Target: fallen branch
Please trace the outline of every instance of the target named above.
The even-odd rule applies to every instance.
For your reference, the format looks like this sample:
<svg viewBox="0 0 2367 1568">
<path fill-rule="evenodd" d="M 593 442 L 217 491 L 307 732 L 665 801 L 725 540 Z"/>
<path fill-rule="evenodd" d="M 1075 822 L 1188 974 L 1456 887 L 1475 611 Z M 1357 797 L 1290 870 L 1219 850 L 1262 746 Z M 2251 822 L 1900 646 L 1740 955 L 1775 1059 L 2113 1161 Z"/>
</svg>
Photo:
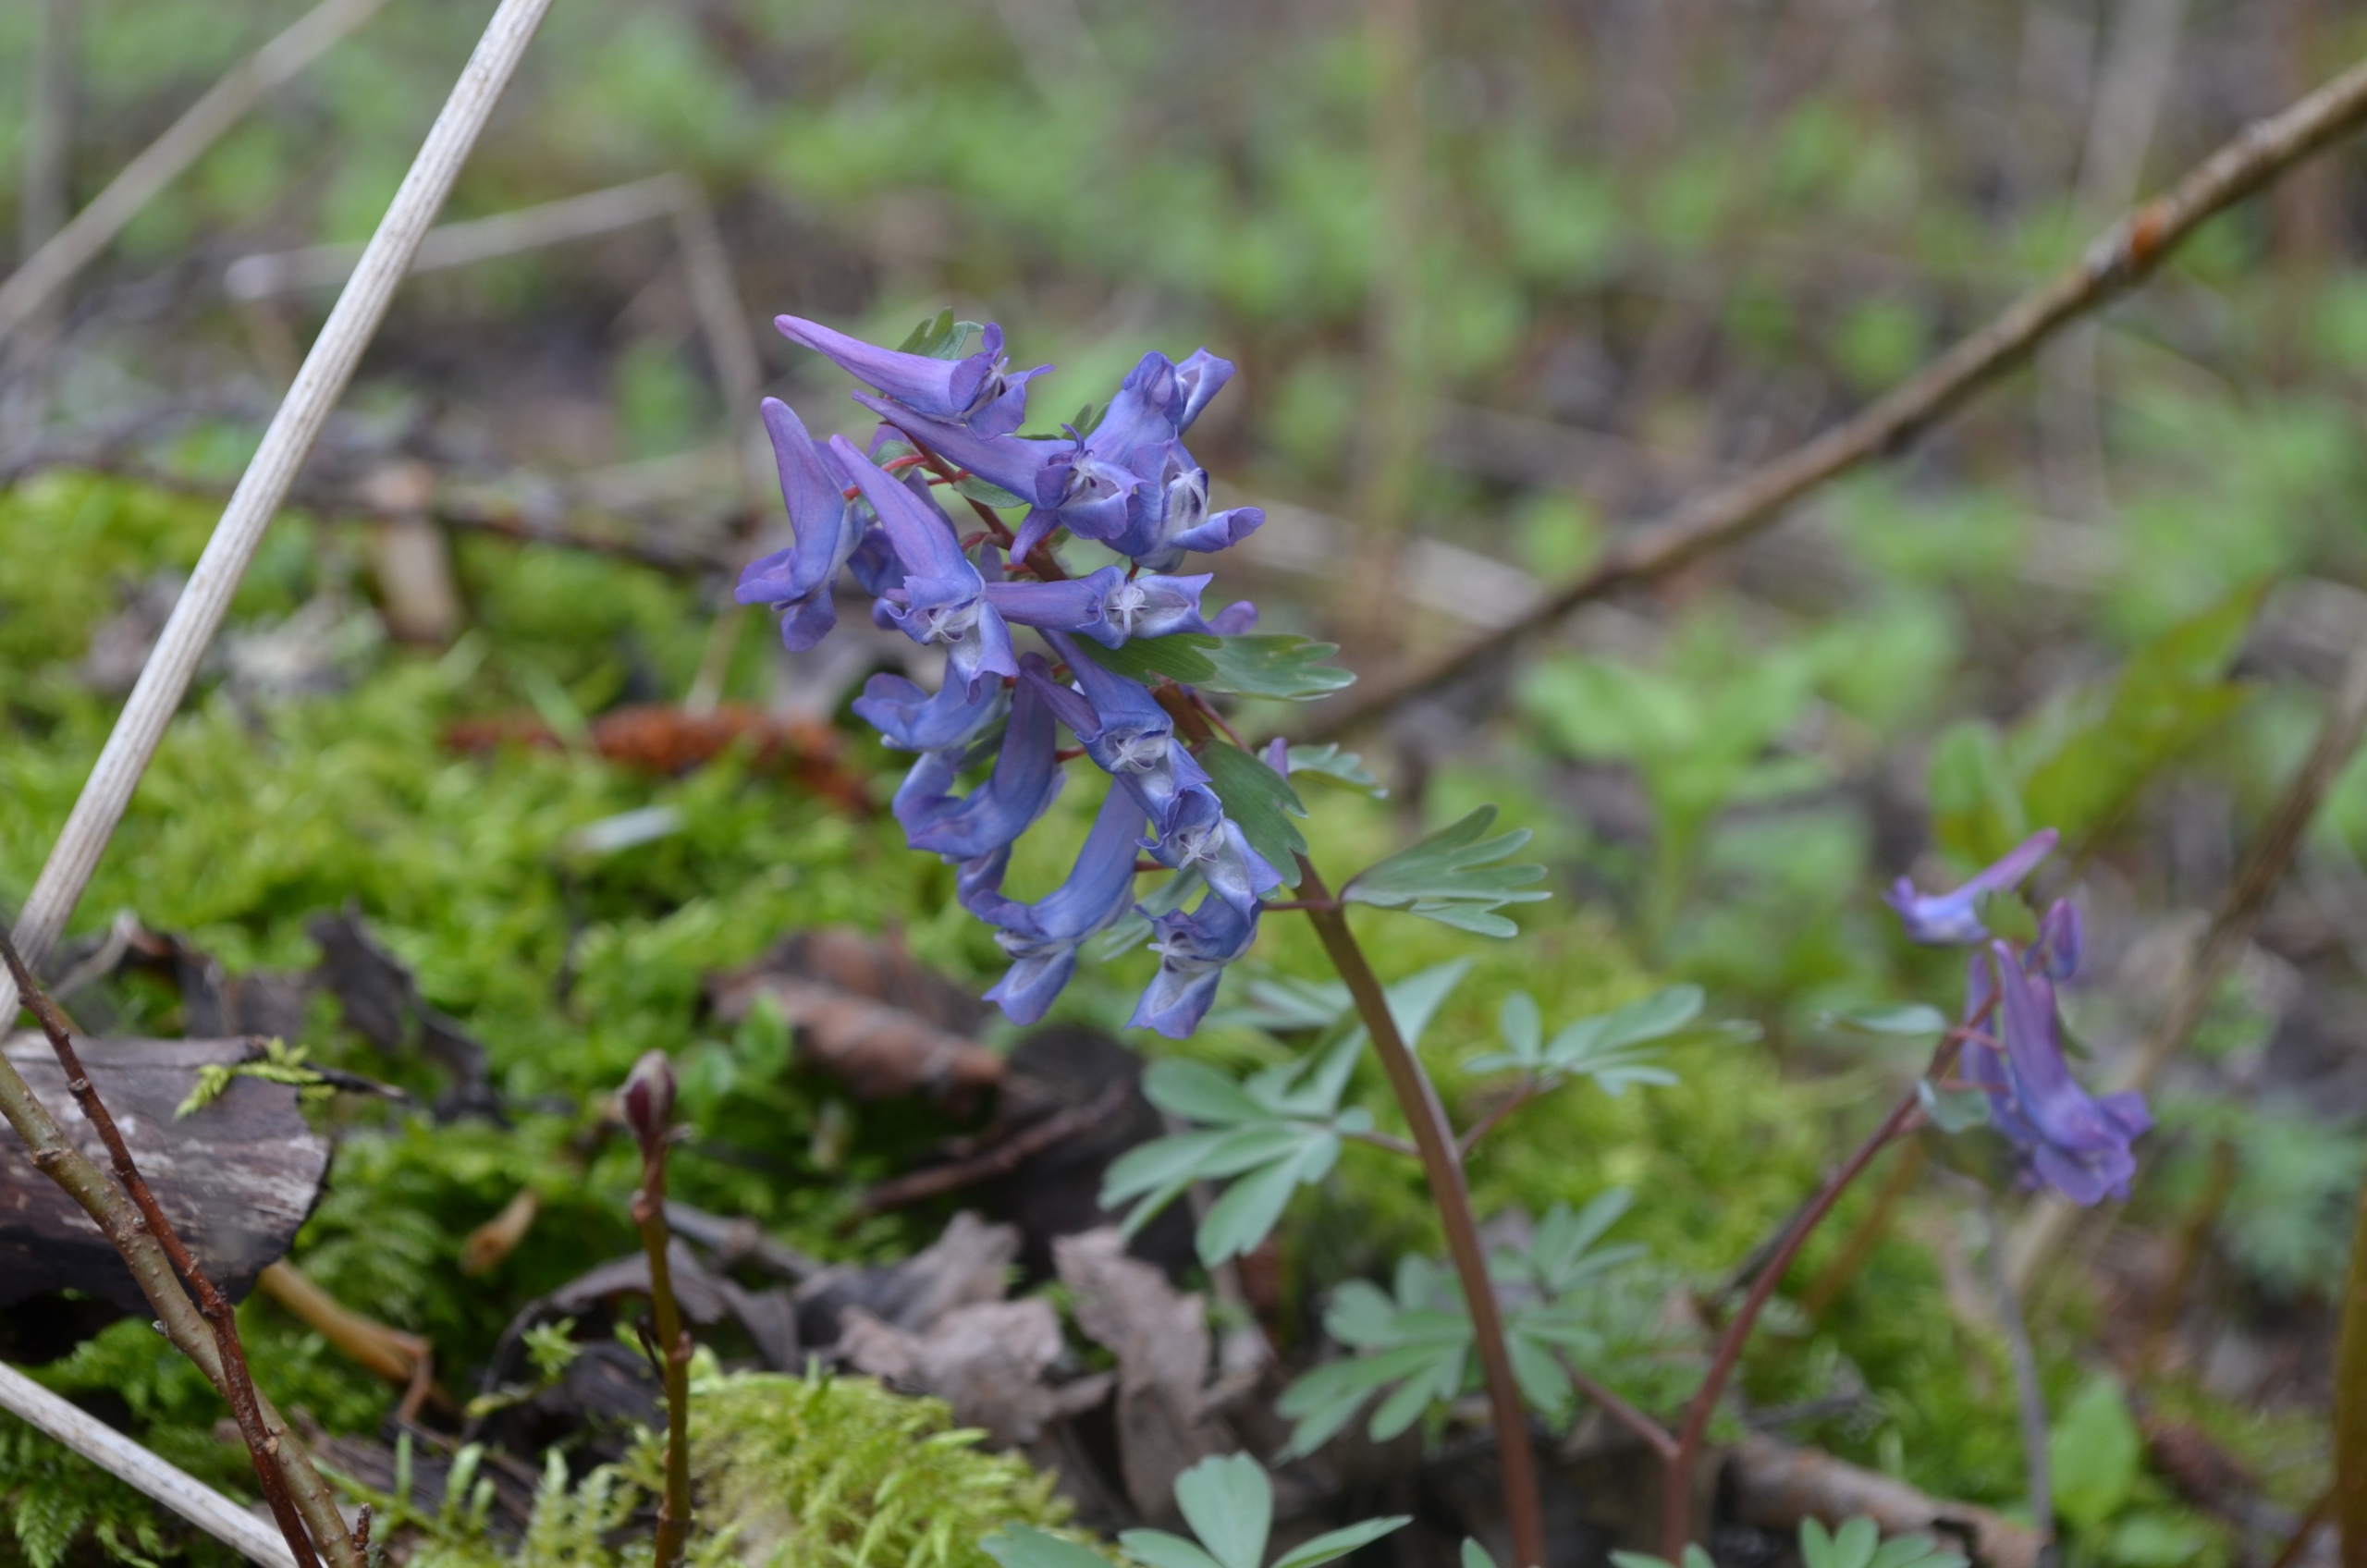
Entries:
<svg viewBox="0 0 2367 1568">
<path fill-rule="evenodd" d="M 11 1367 L 0 1364 L 0 1406 L 84 1459 L 166 1508 L 200 1530 L 228 1546 L 262 1568 L 297 1568 L 287 1545 L 276 1532 L 248 1510 Z"/>
<path fill-rule="evenodd" d="M 2186 1047 L 2226 975 L 2246 948 L 2262 912 L 2289 866 L 2325 795 L 2367 735 L 2367 642 L 2354 648 L 2315 743 L 2244 856 L 2200 945 L 2182 969 L 2163 1018 L 2112 1085 L 2115 1090 L 2148 1091 L 2170 1059 Z M 2017 1228 L 2008 1253 L 2013 1288 L 2025 1300 L 2037 1275 L 2067 1238 L 2079 1209 L 2050 1192 L 2034 1202 Z"/>
<path fill-rule="evenodd" d="M 1903 447 L 2063 329 L 2135 288 L 2204 222 L 2261 189 L 2367 119 L 2367 63 L 2360 64 L 2275 117 L 2252 123 L 2165 194 L 2137 209 L 2092 242 L 2079 261 L 2014 301 L 1999 315 L 1851 419 L 1689 504 L 1623 535 L 1590 570 L 1561 586 L 1520 617 L 1363 690 L 1355 698 L 1313 715 L 1304 738 L 1320 740 L 1343 733 L 1505 654 L 1578 607 L 1630 584 L 1655 579 L 1764 526 L 1802 496 L 1867 461 Z"/>
<path fill-rule="evenodd" d="M 291 78 L 383 8 L 386 0 L 324 0 L 312 11 L 230 69 L 164 133 L 127 165 L 95 199 L 37 251 L 0 288 L 0 339 L 20 326 L 104 249 L 143 208 L 251 111 L 267 92 Z"/>
</svg>

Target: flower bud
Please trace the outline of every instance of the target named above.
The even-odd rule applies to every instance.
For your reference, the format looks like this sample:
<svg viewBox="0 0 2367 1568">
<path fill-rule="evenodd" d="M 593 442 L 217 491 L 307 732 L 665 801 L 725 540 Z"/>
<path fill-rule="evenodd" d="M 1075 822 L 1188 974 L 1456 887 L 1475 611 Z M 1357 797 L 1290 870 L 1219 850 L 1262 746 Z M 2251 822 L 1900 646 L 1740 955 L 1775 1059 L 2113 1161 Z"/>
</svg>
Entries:
<svg viewBox="0 0 2367 1568">
<path fill-rule="evenodd" d="M 635 1064 L 618 1097 L 622 1119 L 646 1152 L 661 1144 L 668 1130 L 677 1095 L 677 1080 L 669 1060 L 662 1051 L 652 1050 L 644 1054 Z"/>
</svg>

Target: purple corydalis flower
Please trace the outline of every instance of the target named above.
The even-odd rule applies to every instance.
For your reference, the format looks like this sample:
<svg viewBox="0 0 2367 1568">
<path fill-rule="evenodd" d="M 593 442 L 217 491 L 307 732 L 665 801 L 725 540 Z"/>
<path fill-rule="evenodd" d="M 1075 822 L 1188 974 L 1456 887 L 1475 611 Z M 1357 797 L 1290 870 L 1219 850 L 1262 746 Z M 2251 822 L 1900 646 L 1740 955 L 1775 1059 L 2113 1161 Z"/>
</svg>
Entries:
<svg viewBox="0 0 2367 1568">
<path fill-rule="evenodd" d="M 1197 871 L 1214 896 L 1245 910 L 1253 910 L 1265 893 L 1282 884 L 1281 875 L 1251 847 L 1241 828 L 1225 815 L 1221 802 L 1207 785 L 1179 791 L 1159 827 L 1159 836 L 1145 844 L 1160 863 L 1180 872 Z"/>
<path fill-rule="evenodd" d="M 2087 1207 L 2107 1196 L 2125 1200 L 2136 1165 L 2129 1144 L 2152 1125 L 2143 1096 L 2131 1092 L 2091 1097 L 2072 1076 L 2063 1050 L 2053 982 L 2004 941 L 1992 941 L 1984 952 L 1974 954 L 1968 1011 L 1976 1016 L 1993 987 L 1998 997 L 1997 1035 L 2003 1039 L 2002 1052 L 1977 1039 L 1964 1048 L 1963 1069 L 1966 1079 L 1990 1091 L 1992 1122 L 2017 1147 L 2030 1176 L 2054 1187 L 2073 1202 Z"/>
<path fill-rule="evenodd" d="M 1207 574 L 1182 577 L 1145 574 L 1127 579 L 1114 568 L 1106 569 L 1115 579 L 1103 599 L 1101 626 L 1085 632 L 1112 649 L 1130 639 L 1157 637 L 1180 632 L 1208 633 L 1211 630 L 1199 610 L 1200 596 L 1212 578 Z"/>
<path fill-rule="evenodd" d="M 853 712 L 877 729 L 889 746 L 904 750 L 929 752 L 960 746 L 1005 711 L 1006 692 L 999 683 L 985 686 L 973 697 L 959 681 L 947 680 L 937 693 L 928 693 L 907 678 L 883 673 L 869 677 L 863 694 L 851 704 Z"/>
<path fill-rule="evenodd" d="M 1048 631 L 1043 635 L 1066 661 L 1077 684 L 1073 691 L 1051 680 L 1049 670 L 1035 678 L 1062 722 L 1068 725 L 1093 761 L 1137 797 L 1147 815 L 1164 828 L 1171 807 L 1182 791 L 1208 782 L 1209 778 L 1191 753 L 1174 741 L 1172 718 L 1139 682 L 1103 668 L 1063 634 Z"/>
<path fill-rule="evenodd" d="M 742 573 L 735 595 L 741 604 L 767 604 L 782 611 L 781 638 L 791 652 L 803 652 L 816 645 L 836 624 L 833 587 L 840 570 L 855 553 L 865 533 L 843 494 L 845 483 L 836 455 L 817 447 L 793 410 L 779 399 L 766 398 L 761 412 L 775 452 L 780 484 L 794 538 L 791 546 L 752 562 Z"/>
<path fill-rule="evenodd" d="M 2015 888 L 2051 853 L 2060 837 L 2054 828 L 2047 828 L 2034 834 L 1952 892 L 1928 895 L 1918 893 L 1909 878 L 1900 877 L 1885 899 L 1899 913 L 1909 939 L 1926 945 L 1964 945 L 1987 939 L 1989 933 L 1979 918 L 1978 904 L 1982 897 Z"/>
<path fill-rule="evenodd" d="M 901 407 L 920 414 L 963 424 L 985 436 L 998 436 L 1016 430 L 1024 419 L 1025 382 L 1052 369 L 1049 364 L 1016 374 L 1007 371 L 1002 329 L 990 323 L 984 327 L 978 351 L 955 361 L 879 348 L 805 319 L 782 315 L 774 324 L 785 337 L 825 356 Z"/>
<path fill-rule="evenodd" d="M 1145 824 L 1142 811 L 1128 792 L 1113 787 L 1106 798 L 1071 874 L 1058 888 L 1031 905 L 1008 899 L 1000 891 L 1008 850 L 963 867 L 959 897 L 964 908 L 997 927 L 997 942 L 1012 961 L 1012 968 L 986 994 L 1017 1024 L 1037 1023 L 1073 974 L 1081 944 L 1122 919 L 1131 910 L 1137 839 Z"/>
<path fill-rule="evenodd" d="M 956 745 L 923 753 L 897 792 L 891 809 L 913 848 L 964 861 L 993 853 L 1012 842 L 1049 808 L 1065 781 L 1056 757 L 1056 735 L 1051 709 L 1041 696 L 1038 682 L 1023 680 L 1017 689 L 990 776 L 965 796 L 953 796 L 951 788 L 968 758 L 968 747 Z M 1042 666 L 1041 656 L 1031 654 L 1024 661 L 1030 667 Z"/>
<path fill-rule="evenodd" d="M 1257 910 L 1254 904 L 1245 910 L 1213 893 L 1190 913 L 1176 912 L 1154 917 L 1152 949 L 1160 955 L 1160 966 L 1129 1022 L 1131 1027 L 1147 1027 L 1171 1038 L 1189 1037 L 1212 1004 L 1224 968 L 1246 954 L 1257 937 Z"/>
</svg>

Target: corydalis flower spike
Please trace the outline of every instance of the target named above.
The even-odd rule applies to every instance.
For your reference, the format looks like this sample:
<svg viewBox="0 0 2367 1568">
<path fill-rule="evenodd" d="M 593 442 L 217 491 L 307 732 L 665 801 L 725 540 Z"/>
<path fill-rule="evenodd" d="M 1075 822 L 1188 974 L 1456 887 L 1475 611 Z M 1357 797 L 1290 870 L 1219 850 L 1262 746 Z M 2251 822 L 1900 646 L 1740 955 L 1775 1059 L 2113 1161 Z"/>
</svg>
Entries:
<svg viewBox="0 0 2367 1568">
<path fill-rule="evenodd" d="M 877 347 L 805 319 L 782 315 L 774 324 L 784 336 L 831 359 L 840 367 L 904 408 L 923 415 L 961 423 L 985 436 L 1002 435 L 1017 429 L 1024 419 L 1025 382 L 1052 369 L 1049 364 L 1014 374 L 1006 369 L 1001 328 L 990 323 L 983 329 L 979 351 L 955 361 Z"/>
<path fill-rule="evenodd" d="M 1928 945 L 1961 945 L 1985 940 L 1990 935 L 1979 918 L 1978 904 L 1981 898 L 2017 886 L 2052 852 L 2060 837 L 2054 828 L 2046 828 L 2030 836 L 2005 856 L 1948 894 L 1919 894 L 1910 879 L 1901 876 L 1885 899 L 1898 913 L 1910 940 Z"/>
</svg>

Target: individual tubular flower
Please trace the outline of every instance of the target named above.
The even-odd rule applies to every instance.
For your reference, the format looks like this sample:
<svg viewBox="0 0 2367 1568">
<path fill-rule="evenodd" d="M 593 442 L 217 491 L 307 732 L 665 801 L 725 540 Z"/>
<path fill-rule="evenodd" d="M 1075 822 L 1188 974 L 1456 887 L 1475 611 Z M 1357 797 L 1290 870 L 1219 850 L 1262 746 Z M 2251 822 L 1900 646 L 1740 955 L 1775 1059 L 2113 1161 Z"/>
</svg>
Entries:
<svg viewBox="0 0 2367 1568">
<path fill-rule="evenodd" d="M 1164 838 L 1171 808 L 1182 792 L 1208 782 L 1208 776 L 1188 751 L 1174 741 L 1172 718 L 1140 683 L 1108 670 L 1082 652 L 1071 638 L 1049 631 L 1044 635 L 1067 662 L 1077 686 L 1073 691 L 1052 681 L 1048 669 L 1032 678 L 1064 724 L 1068 725 L 1093 761 L 1135 796 Z"/>
<path fill-rule="evenodd" d="M 1151 459 L 1144 455 L 1145 478 L 1128 496 L 1124 527 L 1114 534 L 1092 535 L 1154 571 L 1167 571 L 1189 552 L 1211 553 L 1230 547 L 1256 531 L 1265 521 L 1262 508 L 1247 506 L 1212 513 L 1208 510 L 1208 480 L 1205 470 L 1197 467 L 1178 440 Z"/>
<path fill-rule="evenodd" d="M 1908 877 L 1900 877 L 1885 899 L 1898 912 L 1910 940 L 1926 945 L 1962 945 L 1981 941 L 1991 935 L 1979 918 L 1978 905 L 1982 897 L 2016 887 L 2051 853 L 2060 837 L 2054 828 L 2047 828 L 2036 833 L 1949 894 L 1919 894 Z"/>
<path fill-rule="evenodd" d="M 1213 1000 L 1224 968 L 1248 952 L 1256 938 L 1258 911 L 1254 904 L 1245 911 L 1212 891 L 1192 913 L 1174 912 L 1155 917 L 1152 948 L 1160 956 L 1160 966 L 1129 1022 L 1131 1026 L 1147 1027 L 1171 1038 L 1186 1038 L 1196 1030 Z"/>
<path fill-rule="evenodd" d="M 2002 1053 L 1977 1040 L 1966 1047 L 1962 1067 L 1967 1079 L 1990 1091 L 1992 1122 L 2018 1150 L 2030 1176 L 2053 1186 L 2074 1203 L 2088 1207 L 2107 1196 L 2125 1200 L 2136 1164 L 2129 1144 L 2152 1125 L 2143 1096 L 2131 1092 L 2091 1097 L 2072 1076 L 2062 1047 L 2054 993 L 2040 949 L 2018 956 L 2007 943 L 1993 940 L 1985 951 L 1975 955 L 1970 998 L 1975 1016 L 1994 987 Z"/>
<path fill-rule="evenodd" d="M 879 348 L 805 319 L 785 315 L 776 318 L 776 327 L 788 338 L 820 353 L 902 408 L 918 414 L 958 423 L 984 436 L 997 436 L 1017 430 L 1024 420 L 1027 381 L 1052 369 L 1050 364 L 1014 374 L 1007 370 L 1002 330 L 994 323 L 984 326 L 978 352 L 955 361 Z"/>
<path fill-rule="evenodd" d="M 840 570 L 855 553 L 865 531 L 842 492 L 847 483 L 836 456 L 816 446 L 793 410 L 779 399 L 766 398 L 762 405 L 763 419 L 773 446 L 783 496 L 794 536 L 791 546 L 752 562 L 742 573 L 735 595 L 741 604 L 767 604 L 782 611 L 781 632 L 785 645 L 794 653 L 814 647 L 836 624 L 833 587 Z"/>
<path fill-rule="evenodd" d="M 999 683 L 983 687 L 974 697 L 961 682 L 948 680 L 935 694 L 902 677 L 883 673 L 869 677 L 863 694 L 851 704 L 853 712 L 877 729 L 889 746 L 904 750 L 929 752 L 962 746 L 1006 710 L 1006 692 Z"/>
<path fill-rule="evenodd" d="M 1145 844 L 1160 863 L 1180 872 L 1197 870 L 1214 896 L 1245 911 L 1254 911 L 1265 893 L 1282 885 L 1282 876 L 1250 846 L 1241 827 L 1225 815 L 1221 803 L 1209 787 L 1202 785 L 1179 792 L 1170 808 L 1158 836 Z"/>
<path fill-rule="evenodd" d="M 1199 612 L 1200 597 L 1212 578 L 1208 574 L 1183 577 L 1145 574 L 1127 579 L 1114 568 L 1107 568 L 1113 579 L 1102 601 L 1102 625 L 1084 632 L 1108 647 L 1116 647 L 1132 638 L 1151 638 L 1181 632 L 1210 633 L 1211 628 Z"/>
<path fill-rule="evenodd" d="M 1007 622 L 1092 632 L 1103 622 L 1105 599 L 1124 575 L 1113 566 L 1082 579 L 1048 582 L 1001 582 L 1000 558 L 989 548 L 987 558 L 993 581 L 964 554 L 950 522 L 923 486 L 901 482 L 881 470 L 843 436 L 833 436 L 829 451 L 845 466 L 864 497 L 870 501 L 902 573 L 901 583 L 886 591 L 875 607 L 875 618 L 926 644 L 944 644 L 949 658 L 949 680 L 959 680 L 972 701 L 987 680 L 1018 674 Z"/>
<path fill-rule="evenodd" d="M 1132 910 L 1137 839 L 1144 827 L 1144 814 L 1129 791 L 1110 788 L 1072 872 L 1060 887 L 1031 905 L 1008 899 L 1000 891 L 1008 850 L 965 865 L 959 879 L 963 907 L 997 927 L 996 940 L 1013 963 L 1010 970 L 987 994 L 1017 1024 L 1036 1023 L 1072 977 L 1082 943 L 1122 920 Z"/>
<path fill-rule="evenodd" d="M 972 860 L 1007 847 L 1050 806 L 1063 783 L 1055 751 L 1056 734 L 1051 708 L 1042 696 L 1040 680 L 1021 680 L 1014 696 L 990 776 L 965 796 L 953 796 L 951 788 L 968 758 L 969 746 L 959 744 L 924 753 L 896 793 L 891 808 L 914 849 L 938 853 L 957 862 Z M 1029 654 L 1024 661 L 1031 670 L 1043 665 L 1039 655 Z"/>
</svg>

